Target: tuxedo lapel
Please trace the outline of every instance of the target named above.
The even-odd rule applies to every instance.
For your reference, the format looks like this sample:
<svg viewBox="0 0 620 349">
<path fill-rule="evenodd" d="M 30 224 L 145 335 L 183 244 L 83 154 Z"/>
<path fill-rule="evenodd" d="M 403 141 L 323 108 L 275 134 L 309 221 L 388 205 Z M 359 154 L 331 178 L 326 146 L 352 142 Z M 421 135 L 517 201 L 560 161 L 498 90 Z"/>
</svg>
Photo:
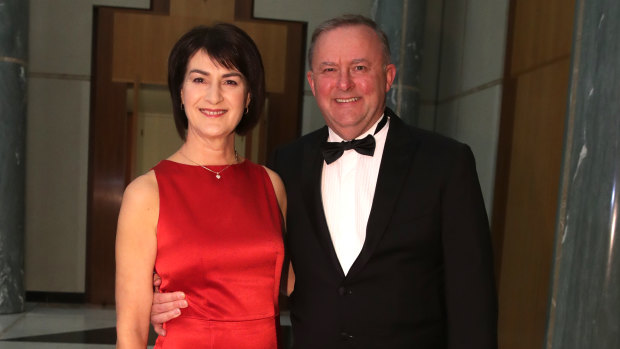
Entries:
<svg viewBox="0 0 620 349">
<path fill-rule="evenodd" d="M 366 238 L 360 254 L 349 271 L 348 276 L 353 275 L 363 268 L 372 255 L 376 247 L 387 228 L 402 188 L 408 176 L 417 145 L 403 121 L 390 110 L 386 108 L 386 113 L 391 118 L 382 158 L 372 205 L 367 225 Z"/>
<path fill-rule="evenodd" d="M 344 277 L 344 273 L 340 264 L 331 239 L 322 203 L 321 186 L 323 159 L 320 149 L 321 143 L 327 139 L 328 134 L 326 126 L 319 132 L 319 137 L 316 137 L 305 144 L 302 162 L 302 189 L 304 205 L 313 229 L 321 246 L 339 273 Z"/>
</svg>

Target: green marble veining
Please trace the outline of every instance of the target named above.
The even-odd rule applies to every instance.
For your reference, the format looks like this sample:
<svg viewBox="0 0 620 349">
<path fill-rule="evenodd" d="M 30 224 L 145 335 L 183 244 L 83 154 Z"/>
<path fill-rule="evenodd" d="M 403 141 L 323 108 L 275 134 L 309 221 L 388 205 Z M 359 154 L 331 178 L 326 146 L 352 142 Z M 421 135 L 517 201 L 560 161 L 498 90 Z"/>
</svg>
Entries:
<svg viewBox="0 0 620 349">
<path fill-rule="evenodd" d="M 571 80 L 566 127 L 564 159 L 556 233 L 555 255 L 546 342 L 546 348 L 561 349 L 586 348 L 609 349 L 620 348 L 620 248 L 618 244 L 618 229 L 620 169 L 620 0 L 576 0 Z"/>
<path fill-rule="evenodd" d="M 28 1 L 18 0 L 0 0 L 0 314 L 19 312 L 24 310 L 24 234 L 25 160 L 26 94 L 26 70 L 28 34 Z"/>
<path fill-rule="evenodd" d="M 418 125 L 419 121 L 420 91 L 419 86 L 422 66 L 423 42 L 426 7 L 426 0 L 377 0 L 374 5 L 374 19 L 386 34 L 389 39 L 392 62 L 397 67 L 397 74 L 393 85 L 387 96 L 387 105 L 395 111 L 403 120 L 412 125 Z"/>
</svg>

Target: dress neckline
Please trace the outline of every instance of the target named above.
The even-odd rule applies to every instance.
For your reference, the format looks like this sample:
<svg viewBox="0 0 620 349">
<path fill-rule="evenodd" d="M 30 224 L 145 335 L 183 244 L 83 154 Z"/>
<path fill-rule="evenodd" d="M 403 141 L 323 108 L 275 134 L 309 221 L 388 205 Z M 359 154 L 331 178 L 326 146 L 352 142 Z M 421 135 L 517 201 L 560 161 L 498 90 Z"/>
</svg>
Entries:
<svg viewBox="0 0 620 349">
<path fill-rule="evenodd" d="M 172 164 L 184 166 L 197 168 L 201 168 L 202 170 L 202 166 L 208 167 L 211 168 L 219 168 L 228 166 L 231 167 L 235 167 L 239 165 L 245 164 L 247 161 L 246 157 L 243 160 L 237 163 L 228 165 L 202 165 L 188 164 L 182 163 L 167 159 L 162 160 L 162 162 L 167 162 Z"/>
</svg>

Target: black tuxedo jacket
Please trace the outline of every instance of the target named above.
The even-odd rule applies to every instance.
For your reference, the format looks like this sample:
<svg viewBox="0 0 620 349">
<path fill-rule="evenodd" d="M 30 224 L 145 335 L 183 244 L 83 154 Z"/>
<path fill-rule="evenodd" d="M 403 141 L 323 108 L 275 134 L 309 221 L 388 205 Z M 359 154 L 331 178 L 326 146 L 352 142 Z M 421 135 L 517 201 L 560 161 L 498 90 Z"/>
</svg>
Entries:
<svg viewBox="0 0 620 349">
<path fill-rule="evenodd" d="M 290 299 L 295 348 L 321 349 L 330 348 L 451 348 L 487 349 L 497 347 L 496 329 L 497 306 L 493 275 L 489 227 L 472 154 L 469 147 L 450 139 L 405 125 L 390 109 L 385 110 L 391 118 L 374 197 L 367 227 L 367 236 L 361 252 L 346 277 L 339 263 L 328 230 L 321 199 L 321 177 L 323 161 L 319 146 L 328 136 L 326 126 L 274 152 L 270 165 L 283 179 L 288 195 L 287 229 L 286 240 L 296 277 L 295 289 Z"/>
</svg>

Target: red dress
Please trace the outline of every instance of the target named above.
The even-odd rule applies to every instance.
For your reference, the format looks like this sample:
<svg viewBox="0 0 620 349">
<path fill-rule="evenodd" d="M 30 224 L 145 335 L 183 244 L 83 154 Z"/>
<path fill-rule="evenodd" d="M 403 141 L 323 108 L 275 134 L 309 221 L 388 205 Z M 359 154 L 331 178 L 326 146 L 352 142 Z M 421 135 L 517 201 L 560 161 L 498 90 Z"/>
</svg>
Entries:
<svg viewBox="0 0 620 349">
<path fill-rule="evenodd" d="M 159 218 L 157 226 L 157 253 L 155 268 L 162 279 L 161 292 L 184 291 L 189 305 L 179 317 L 164 324 L 167 333 L 166 337 L 158 337 L 155 348 L 273 349 L 278 347 L 277 334 L 279 324 L 278 293 L 284 253 L 280 211 L 272 184 L 264 168 L 248 161 L 231 166 L 221 173 L 221 179 L 201 167 L 164 160 L 154 167 L 159 189 Z M 225 166 L 207 166 L 217 172 Z"/>
</svg>

